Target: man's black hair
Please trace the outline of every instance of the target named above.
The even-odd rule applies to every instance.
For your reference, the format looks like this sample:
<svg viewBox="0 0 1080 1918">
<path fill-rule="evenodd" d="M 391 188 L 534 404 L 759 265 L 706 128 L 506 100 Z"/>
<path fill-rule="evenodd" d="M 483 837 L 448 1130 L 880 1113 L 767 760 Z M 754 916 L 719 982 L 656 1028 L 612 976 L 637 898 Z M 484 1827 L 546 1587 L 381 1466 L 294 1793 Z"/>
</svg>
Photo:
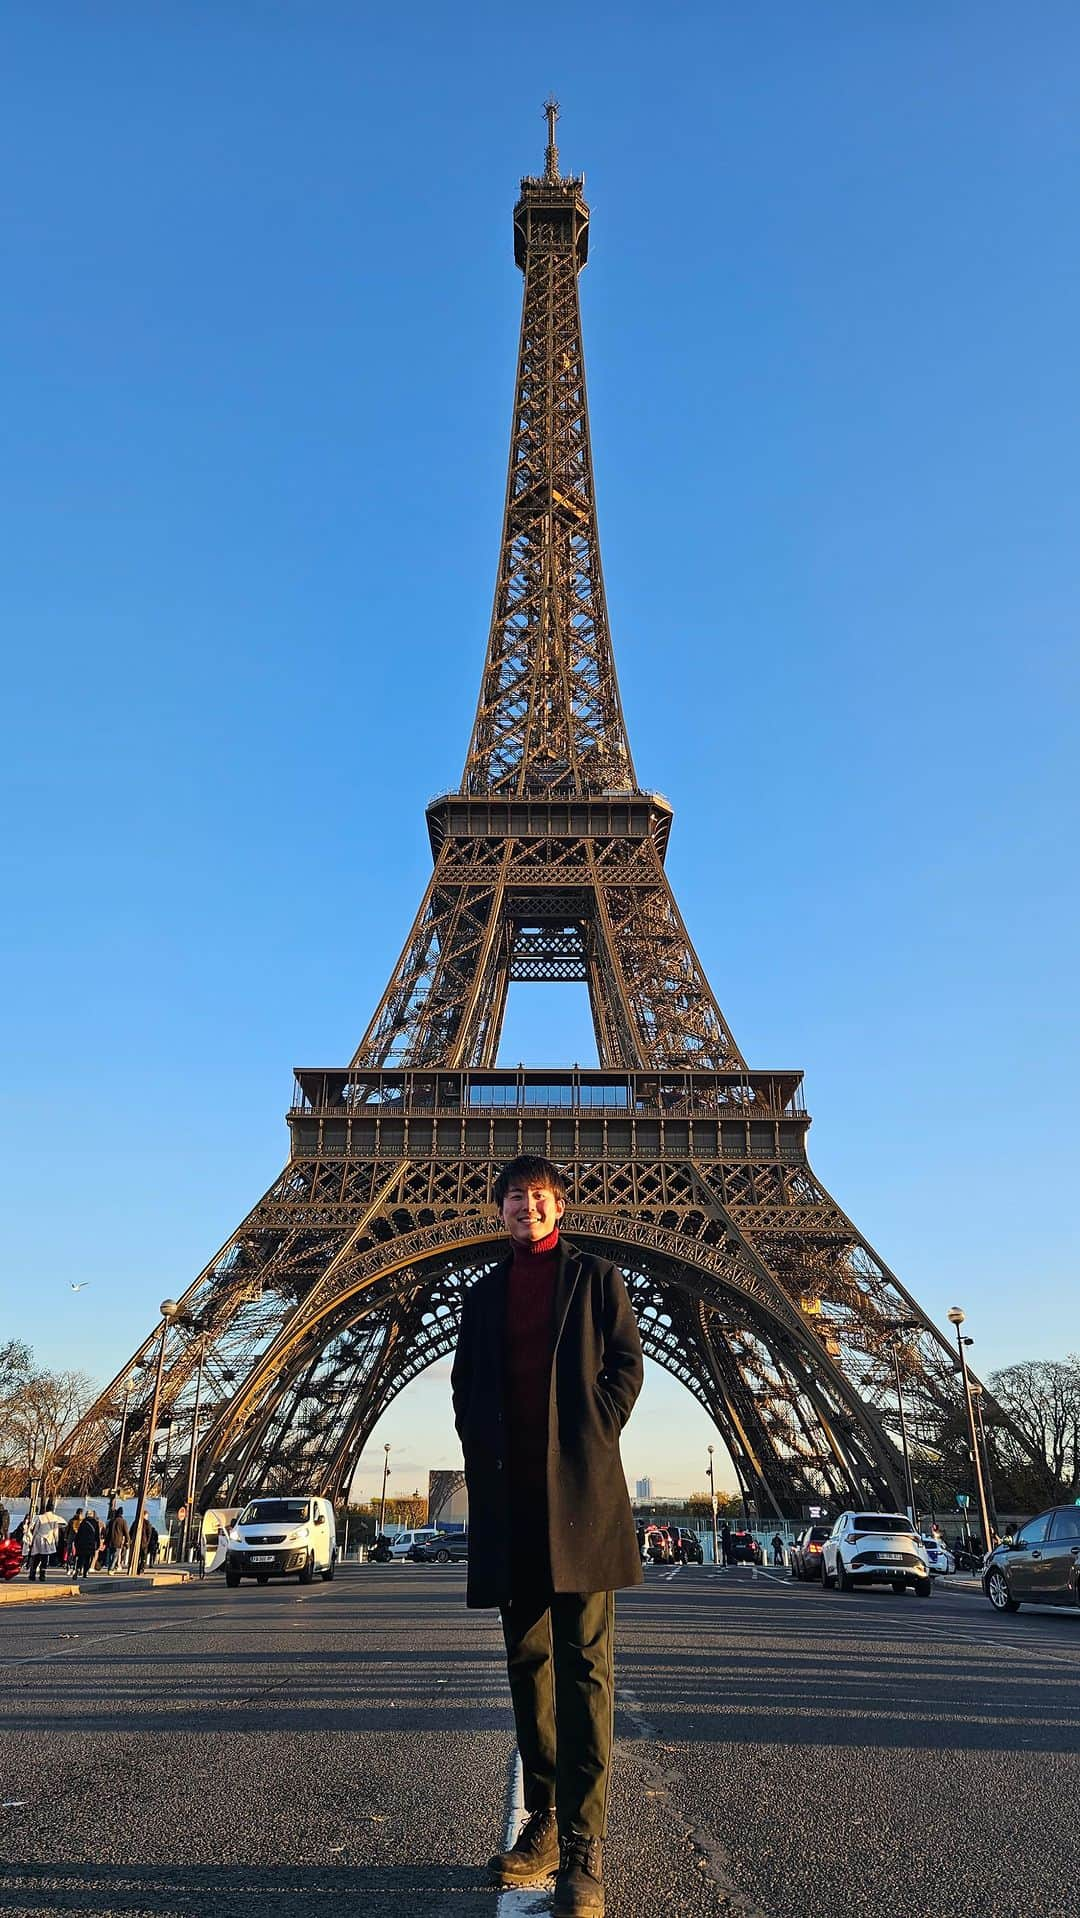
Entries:
<svg viewBox="0 0 1080 1918">
<path fill-rule="evenodd" d="M 555 1164 L 542 1156 L 525 1154 L 517 1156 L 500 1170 L 494 1185 L 494 1198 L 497 1205 L 501 1208 L 511 1184 L 518 1181 L 527 1185 L 542 1184 L 549 1186 L 557 1198 L 565 1202 L 567 1198 L 567 1188 L 563 1175 Z"/>
</svg>

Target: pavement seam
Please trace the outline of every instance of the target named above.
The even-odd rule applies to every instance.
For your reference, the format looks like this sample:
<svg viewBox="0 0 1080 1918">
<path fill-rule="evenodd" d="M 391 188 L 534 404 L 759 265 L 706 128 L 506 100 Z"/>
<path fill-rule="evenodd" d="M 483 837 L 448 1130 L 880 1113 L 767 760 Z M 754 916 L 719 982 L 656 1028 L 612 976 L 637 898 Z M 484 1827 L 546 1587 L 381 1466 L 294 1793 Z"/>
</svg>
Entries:
<svg viewBox="0 0 1080 1918">
<path fill-rule="evenodd" d="M 665 1768 L 647 1758 L 624 1741 L 619 1741 L 621 1762 L 637 1774 L 645 1792 L 675 1827 L 681 1839 L 693 1847 L 702 1873 L 719 1893 L 724 1909 L 743 1918 L 769 1918 L 769 1914 L 740 1888 L 734 1875 L 734 1861 L 720 1840 L 703 1826 L 690 1823 L 675 1803 L 670 1788 L 682 1781 L 683 1773 L 673 1768 Z M 645 1716 L 636 1695 L 622 1687 L 617 1687 L 617 1698 L 624 1715 L 630 1720 L 638 1737 L 662 1751 L 670 1749 L 661 1742 L 656 1728 Z"/>
</svg>

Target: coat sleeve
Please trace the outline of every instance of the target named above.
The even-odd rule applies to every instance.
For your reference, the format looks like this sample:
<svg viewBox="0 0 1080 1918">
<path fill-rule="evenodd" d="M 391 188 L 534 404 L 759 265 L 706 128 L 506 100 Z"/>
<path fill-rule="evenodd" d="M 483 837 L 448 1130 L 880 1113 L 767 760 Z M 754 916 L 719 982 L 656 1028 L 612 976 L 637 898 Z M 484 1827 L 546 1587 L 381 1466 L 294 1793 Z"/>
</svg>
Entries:
<svg viewBox="0 0 1080 1918">
<path fill-rule="evenodd" d="M 451 1373 L 451 1390 L 454 1420 L 459 1439 L 464 1440 L 464 1421 L 471 1393 L 474 1337 L 474 1304 L 471 1292 L 466 1292 L 463 1301 L 461 1322 L 457 1347 Z"/>
<path fill-rule="evenodd" d="M 604 1360 L 599 1385 L 621 1429 L 627 1422 L 643 1384 L 643 1356 L 638 1326 L 623 1277 L 617 1268 L 609 1267 L 604 1279 Z"/>
</svg>

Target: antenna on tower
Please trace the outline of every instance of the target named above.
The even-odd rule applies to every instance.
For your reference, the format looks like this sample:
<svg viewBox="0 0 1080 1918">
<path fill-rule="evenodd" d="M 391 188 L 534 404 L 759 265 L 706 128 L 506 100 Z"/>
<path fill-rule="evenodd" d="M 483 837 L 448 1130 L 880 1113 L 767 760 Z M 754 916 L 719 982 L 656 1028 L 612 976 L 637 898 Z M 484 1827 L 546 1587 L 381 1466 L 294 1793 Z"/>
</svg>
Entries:
<svg viewBox="0 0 1080 1918">
<path fill-rule="evenodd" d="M 543 108 L 548 124 L 548 142 L 546 152 L 545 179 L 551 183 L 559 180 L 559 157 L 556 142 L 556 123 L 559 116 L 559 104 L 552 94 L 548 96 Z"/>
</svg>

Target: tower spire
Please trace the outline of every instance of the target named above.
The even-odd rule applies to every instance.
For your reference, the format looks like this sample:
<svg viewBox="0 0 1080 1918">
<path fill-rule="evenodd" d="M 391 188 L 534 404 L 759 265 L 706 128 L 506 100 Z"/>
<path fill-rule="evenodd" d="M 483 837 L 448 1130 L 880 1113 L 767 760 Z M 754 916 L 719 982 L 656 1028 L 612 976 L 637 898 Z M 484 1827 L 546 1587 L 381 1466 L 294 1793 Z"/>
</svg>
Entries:
<svg viewBox="0 0 1080 1918">
<path fill-rule="evenodd" d="M 553 184 L 559 182 L 559 156 L 556 141 L 556 124 L 560 111 L 558 101 L 550 94 L 543 108 L 547 120 L 548 134 L 545 168 L 545 180 Z"/>
<path fill-rule="evenodd" d="M 523 305 L 502 541 L 485 669 L 462 786 L 470 793 L 552 791 L 579 793 L 635 790 L 636 780 L 615 673 L 600 558 L 577 280 L 588 254 L 589 213 L 580 177 L 559 175 L 555 131 L 559 107 L 553 98 L 546 103 L 549 136 L 545 176 L 524 178 L 514 214 L 515 258 L 524 275 Z"/>
</svg>

